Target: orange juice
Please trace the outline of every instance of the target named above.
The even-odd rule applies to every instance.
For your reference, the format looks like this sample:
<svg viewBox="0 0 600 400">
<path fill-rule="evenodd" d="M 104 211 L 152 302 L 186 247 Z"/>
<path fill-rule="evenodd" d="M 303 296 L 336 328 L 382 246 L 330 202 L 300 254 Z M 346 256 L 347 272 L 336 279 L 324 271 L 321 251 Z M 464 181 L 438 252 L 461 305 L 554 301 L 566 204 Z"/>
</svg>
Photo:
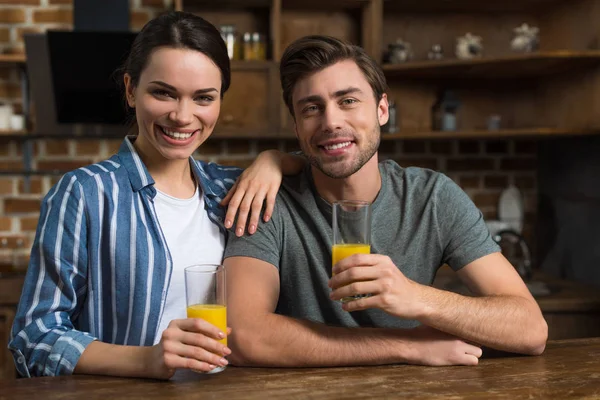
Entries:
<svg viewBox="0 0 600 400">
<path fill-rule="evenodd" d="M 343 259 L 349 256 L 356 254 L 370 254 L 370 245 L 366 244 L 337 244 L 332 246 L 332 267 L 338 262 Z"/>
<path fill-rule="evenodd" d="M 197 304 L 187 307 L 187 318 L 200 318 L 215 326 L 220 329 L 223 333 L 227 334 L 227 317 L 226 319 L 227 310 L 226 306 L 222 305 L 208 304 Z M 223 339 L 219 340 L 220 343 L 227 345 L 227 336 Z"/>
</svg>

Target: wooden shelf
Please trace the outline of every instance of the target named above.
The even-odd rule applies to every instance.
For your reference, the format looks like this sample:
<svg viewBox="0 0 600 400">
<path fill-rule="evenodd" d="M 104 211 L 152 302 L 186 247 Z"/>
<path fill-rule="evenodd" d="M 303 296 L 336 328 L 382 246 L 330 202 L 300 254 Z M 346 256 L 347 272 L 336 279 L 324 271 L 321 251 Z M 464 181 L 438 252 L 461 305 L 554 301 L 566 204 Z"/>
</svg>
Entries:
<svg viewBox="0 0 600 400">
<path fill-rule="evenodd" d="M 0 54 L 0 65 L 7 64 L 25 64 L 26 62 L 26 58 L 25 54 Z"/>
<path fill-rule="evenodd" d="M 271 7 L 272 0 L 222 0 L 218 1 L 212 0 L 180 0 L 181 3 L 184 10 L 200 8 L 211 10 L 223 10 L 234 9 L 238 10 L 242 9 L 259 8 L 267 8 Z M 175 7 L 179 6 L 176 1 Z"/>
<path fill-rule="evenodd" d="M 479 0 L 384 0 L 384 11 L 417 12 L 520 12 L 528 11 L 532 12 L 536 11 L 541 12 L 549 8 L 564 2 L 561 0 L 520 0 L 516 1 L 496 0 L 483 1 Z"/>
<path fill-rule="evenodd" d="M 335 10 L 333 11 L 360 9 L 369 3 L 369 0 L 329 0 L 325 1 L 321 0 L 281 0 L 283 9 L 306 9 L 318 11 L 321 10 Z"/>
<path fill-rule="evenodd" d="M 278 63 L 268 60 L 231 60 L 230 65 L 231 63 L 231 71 L 256 70 L 269 70 L 270 68 L 274 68 L 278 66 Z"/>
<path fill-rule="evenodd" d="M 475 130 L 450 132 L 444 131 L 416 132 L 403 132 L 395 134 L 388 134 L 382 133 L 381 140 L 422 139 L 458 139 L 463 138 L 467 139 L 508 138 L 533 138 L 569 136 L 600 135 L 600 130 L 577 130 L 546 128 L 525 128 L 521 129 L 509 129 L 493 131 L 485 130 Z"/>
<path fill-rule="evenodd" d="M 469 78 L 496 79 L 509 79 L 552 75 L 567 72 L 572 72 L 578 68 L 600 65 L 600 51 L 554 51 L 497 57 L 485 57 L 469 60 L 449 59 L 438 61 L 416 61 L 399 64 L 386 64 L 382 66 L 386 76 L 392 78 L 424 78 L 428 79 Z"/>
<path fill-rule="evenodd" d="M 0 138 L 5 137 L 10 137 L 14 136 L 19 137 L 23 137 L 28 136 L 29 132 L 25 130 L 16 130 L 4 129 L 0 129 Z"/>
</svg>

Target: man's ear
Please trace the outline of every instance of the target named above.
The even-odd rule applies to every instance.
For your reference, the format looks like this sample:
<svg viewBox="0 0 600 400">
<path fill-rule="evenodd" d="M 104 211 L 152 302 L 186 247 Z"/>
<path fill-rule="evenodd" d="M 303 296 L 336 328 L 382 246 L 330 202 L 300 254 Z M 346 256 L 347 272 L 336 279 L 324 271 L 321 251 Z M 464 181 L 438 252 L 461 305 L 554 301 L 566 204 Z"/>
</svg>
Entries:
<svg viewBox="0 0 600 400">
<path fill-rule="evenodd" d="M 381 126 L 385 125 L 388 121 L 389 117 L 389 105 L 386 93 L 383 93 L 378 105 L 377 111 L 379 124 Z"/>
<path fill-rule="evenodd" d="M 132 82 L 131 76 L 130 75 L 126 73 L 124 76 L 125 92 L 127 104 L 132 108 L 135 108 L 135 98 L 134 94 L 135 88 Z"/>
</svg>

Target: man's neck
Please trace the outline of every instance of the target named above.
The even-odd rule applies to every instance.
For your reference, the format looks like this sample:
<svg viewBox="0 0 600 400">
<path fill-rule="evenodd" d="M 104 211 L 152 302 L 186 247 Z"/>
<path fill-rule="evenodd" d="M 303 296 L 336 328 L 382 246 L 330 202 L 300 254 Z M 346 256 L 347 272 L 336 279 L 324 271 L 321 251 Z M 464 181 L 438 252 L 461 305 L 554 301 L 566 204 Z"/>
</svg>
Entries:
<svg viewBox="0 0 600 400">
<path fill-rule="evenodd" d="M 331 178 L 313 166 L 311 170 L 316 190 L 321 197 L 330 203 L 340 200 L 358 200 L 372 202 L 375 200 L 381 188 L 381 177 L 378 164 L 378 158 L 376 153 L 361 169 L 349 177 L 342 179 Z"/>
</svg>

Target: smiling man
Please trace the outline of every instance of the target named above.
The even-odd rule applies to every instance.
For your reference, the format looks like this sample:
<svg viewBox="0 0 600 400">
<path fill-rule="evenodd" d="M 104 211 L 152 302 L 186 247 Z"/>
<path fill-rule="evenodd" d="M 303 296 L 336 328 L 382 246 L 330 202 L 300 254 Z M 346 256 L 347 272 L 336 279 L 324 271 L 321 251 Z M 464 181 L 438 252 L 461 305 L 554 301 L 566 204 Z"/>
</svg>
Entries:
<svg viewBox="0 0 600 400">
<path fill-rule="evenodd" d="M 431 365 L 476 365 L 482 353 L 480 346 L 527 354 L 542 354 L 547 337 L 547 326 L 537 305 L 513 267 L 501 254 L 485 226 L 482 215 L 464 192 L 443 174 L 421 168 L 404 168 L 391 161 L 379 162 L 377 151 L 380 140 L 380 127 L 389 119 L 385 78 L 379 66 L 360 48 L 330 37 L 312 36 L 297 40 L 285 50 L 280 67 L 284 99 L 295 121 L 295 131 L 301 147 L 310 162 L 303 173 L 284 179 L 271 222 L 261 226 L 256 234 L 239 238 L 230 234 L 225 254 L 228 284 L 228 309 L 233 332 L 230 342 L 234 349 L 231 362 L 241 365 L 268 366 L 323 366 L 404 363 Z M 372 201 L 372 254 L 350 256 L 332 267 L 336 277 L 331 278 L 331 203 L 340 199 Z M 429 287 L 437 271 L 444 263 L 450 265 L 476 296 L 467 297 Z M 373 295 L 343 304 L 337 301 L 343 297 L 363 294 Z"/>
</svg>

